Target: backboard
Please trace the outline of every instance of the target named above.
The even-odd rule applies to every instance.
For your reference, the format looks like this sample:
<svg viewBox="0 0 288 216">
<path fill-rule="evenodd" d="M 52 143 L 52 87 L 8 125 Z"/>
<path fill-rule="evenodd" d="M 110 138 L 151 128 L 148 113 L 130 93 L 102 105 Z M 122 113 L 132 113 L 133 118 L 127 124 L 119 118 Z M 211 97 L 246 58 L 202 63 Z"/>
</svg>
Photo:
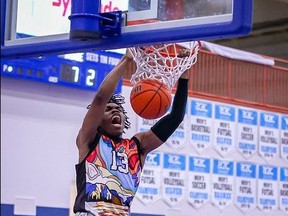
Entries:
<svg viewBox="0 0 288 216">
<path fill-rule="evenodd" d="M 99 14 L 121 11 L 120 32 L 115 36 L 109 36 L 101 35 L 101 30 L 99 33 L 100 36 L 92 40 L 80 41 L 71 40 L 69 36 L 71 24 L 69 17 L 71 14 L 71 5 L 73 5 L 72 11 L 82 3 L 90 2 L 95 4 L 96 0 L 1 0 L 1 58 L 15 58 L 19 57 L 69 53 L 93 50 L 104 50 L 121 48 L 148 44 L 172 42 L 182 42 L 194 40 L 207 40 L 212 39 L 238 37 L 250 33 L 252 22 L 252 16 L 253 0 L 102 0 L 100 5 L 96 5 L 96 9 L 90 8 L 82 14 L 94 13 Z M 93 30 L 94 24 L 90 22 L 88 28 Z M 96 24 L 101 25 L 102 21 Z"/>
</svg>

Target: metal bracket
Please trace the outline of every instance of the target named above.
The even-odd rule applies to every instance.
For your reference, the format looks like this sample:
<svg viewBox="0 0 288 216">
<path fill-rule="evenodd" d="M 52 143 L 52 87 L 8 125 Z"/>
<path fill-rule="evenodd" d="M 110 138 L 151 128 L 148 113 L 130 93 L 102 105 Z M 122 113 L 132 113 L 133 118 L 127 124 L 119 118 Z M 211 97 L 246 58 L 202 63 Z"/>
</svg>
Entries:
<svg viewBox="0 0 288 216">
<path fill-rule="evenodd" d="M 72 0 L 71 11 L 71 15 L 69 16 L 70 24 L 70 32 L 69 36 L 70 40 L 90 41 L 97 40 L 101 38 L 119 36 L 121 33 L 122 15 L 122 11 L 117 11 L 104 13 L 100 13 L 101 0 Z"/>
<path fill-rule="evenodd" d="M 102 13 L 101 14 L 102 18 L 100 26 L 100 31 L 103 37 L 109 37 L 118 36 L 121 34 L 122 18 L 122 11 L 114 11 L 116 12 Z"/>
</svg>

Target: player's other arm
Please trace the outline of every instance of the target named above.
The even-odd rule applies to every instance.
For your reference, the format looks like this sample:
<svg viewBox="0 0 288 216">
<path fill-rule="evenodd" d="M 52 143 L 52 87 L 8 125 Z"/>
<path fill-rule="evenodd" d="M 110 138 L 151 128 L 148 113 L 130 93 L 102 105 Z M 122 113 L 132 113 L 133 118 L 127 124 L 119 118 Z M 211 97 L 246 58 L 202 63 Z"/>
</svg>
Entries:
<svg viewBox="0 0 288 216">
<path fill-rule="evenodd" d="M 173 133 L 178 127 L 183 120 L 184 119 L 187 100 L 188 94 L 188 80 L 189 76 L 188 71 L 184 72 L 178 81 L 177 88 L 172 106 L 172 109 L 170 113 L 160 119 L 151 129 L 146 132 L 142 132 L 135 135 L 139 140 L 141 144 L 141 149 L 142 161 L 143 163 L 147 154 L 151 151 L 157 148 L 165 142 Z"/>
<path fill-rule="evenodd" d="M 83 121 L 81 128 L 79 131 L 76 141 L 77 146 L 79 150 L 79 161 L 81 161 L 85 158 L 89 151 L 89 144 L 94 141 L 95 137 L 96 137 L 98 128 L 101 123 L 107 103 L 113 94 L 130 60 L 132 60 L 132 56 L 128 48 L 126 53 L 121 59 L 117 65 L 111 70 L 102 82 L 97 91 L 93 99 L 89 109 L 86 114 Z"/>
</svg>

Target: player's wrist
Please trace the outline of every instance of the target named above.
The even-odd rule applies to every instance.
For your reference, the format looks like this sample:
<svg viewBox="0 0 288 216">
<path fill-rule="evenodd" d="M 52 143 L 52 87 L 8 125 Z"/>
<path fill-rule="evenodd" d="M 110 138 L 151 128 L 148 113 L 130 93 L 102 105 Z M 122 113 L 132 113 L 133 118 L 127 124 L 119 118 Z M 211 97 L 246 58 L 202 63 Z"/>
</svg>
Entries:
<svg viewBox="0 0 288 216">
<path fill-rule="evenodd" d="M 181 80 L 179 79 L 183 80 L 187 80 L 188 82 L 189 78 L 189 75 L 184 75 L 183 77 L 183 75 L 178 79 Z"/>
<path fill-rule="evenodd" d="M 134 58 L 126 55 L 125 56 L 124 54 L 123 59 L 129 62 L 131 62 L 133 59 Z"/>
<path fill-rule="evenodd" d="M 121 58 L 120 62 L 121 62 L 125 64 L 130 63 L 133 59 L 132 57 L 132 59 L 128 57 L 125 55 Z"/>
<path fill-rule="evenodd" d="M 186 70 L 180 77 L 181 79 L 185 79 L 188 80 L 189 78 L 189 70 Z"/>
</svg>

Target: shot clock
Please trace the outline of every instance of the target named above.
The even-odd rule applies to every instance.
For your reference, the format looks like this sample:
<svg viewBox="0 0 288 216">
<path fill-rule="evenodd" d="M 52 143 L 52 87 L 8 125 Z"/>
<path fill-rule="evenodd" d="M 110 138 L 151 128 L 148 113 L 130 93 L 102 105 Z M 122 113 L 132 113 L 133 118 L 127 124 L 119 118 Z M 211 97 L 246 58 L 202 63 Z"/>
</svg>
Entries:
<svg viewBox="0 0 288 216">
<path fill-rule="evenodd" d="M 18 59 L 9 59 L 1 60 L 1 76 L 11 77 L 15 78 L 48 83 L 87 90 L 96 90 L 109 71 L 111 71 L 122 57 L 122 54 L 111 52 L 106 52 L 90 52 L 75 54 L 65 56 L 49 56 L 40 58 Z M 122 82 L 120 82 L 116 90 L 118 94 L 121 90 Z"/>
</svg>

